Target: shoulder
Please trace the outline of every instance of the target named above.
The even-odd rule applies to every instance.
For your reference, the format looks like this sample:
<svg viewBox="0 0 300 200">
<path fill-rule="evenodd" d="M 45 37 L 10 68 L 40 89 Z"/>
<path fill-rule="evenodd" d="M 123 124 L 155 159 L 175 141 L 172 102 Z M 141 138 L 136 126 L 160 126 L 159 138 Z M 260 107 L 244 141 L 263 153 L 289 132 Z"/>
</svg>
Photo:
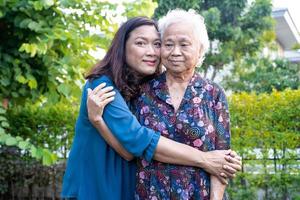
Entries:
<svg viewBox="0 0 300 200">
<path fill-rule="evenodd" d="M 154 90 L 152 89 L 156 89 L 162 87 L 162 86 L 165 82 L 165 73 L 163 73 L 154 78 L 143 84 L 142 84 L 141 88 L 142 90 L 140 91 L 145 92 L 147 92 L 145 93 L 152 91 Z"/>
<path fill-rule="evenodd" d="M 201 88 L 211 96 L 214 98 L 212 99 L 218 98 L 220 95 L 225 96 L 225 93 L 223 87 L 211 80 L 206 78 L 202 78 L 199 74 L 197 74 L 196 79 L 194 83 L 195 86 L 195 84 Z"/>
<path fill-rule="evenodd" d="M 214 94 L 217 96 L 221 95 L 219 94 L 225 95 L 225 93 L 224 88 L 220 85 L 212 81 L 210 81 L 210 83 L 213 87 Z"/>
</svg>

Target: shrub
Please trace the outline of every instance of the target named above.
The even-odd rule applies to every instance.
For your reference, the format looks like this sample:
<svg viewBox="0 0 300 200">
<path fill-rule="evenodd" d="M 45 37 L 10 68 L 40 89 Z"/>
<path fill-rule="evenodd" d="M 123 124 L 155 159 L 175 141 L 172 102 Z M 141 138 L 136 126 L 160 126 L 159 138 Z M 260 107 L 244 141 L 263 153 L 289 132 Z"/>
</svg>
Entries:
<svg viewBox="0 0 300 200">
<path fill-rule="evenodd" d="M 270 94 L 263 94 L 245 93 L 235 94 L 229 97 L 232 127 L 232 148 L 238 152 L 243 158 L 243 172 L 233 182 L 228 191 L 234 199 L 245 199 L 243 195 L 248 194 L 261 188 L 264 199 L 280 199 L 295 198 L 295 195 L 299 194 L 300 190 L 296 183 L 300 181 L 299 145 L 300 147 L 300 90 L 286 90 L 282 92 L 274 91 Z"/>
</svg>

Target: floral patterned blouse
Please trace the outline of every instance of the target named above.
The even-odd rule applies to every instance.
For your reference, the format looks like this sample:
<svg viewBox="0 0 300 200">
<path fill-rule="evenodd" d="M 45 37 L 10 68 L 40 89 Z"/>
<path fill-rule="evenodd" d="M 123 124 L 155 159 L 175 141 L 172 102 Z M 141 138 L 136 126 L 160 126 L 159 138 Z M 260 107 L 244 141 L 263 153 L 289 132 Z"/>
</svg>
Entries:
<svg viewBox="0 0 300 200">
<path fill-rule="evenodd" d="M 166 73 L 163 74 L 147 83 L 142 88 L 143 94 L 133 103 L 136 110 L 136 115 L 141 124 L 146 126 L 159 132 L 164 136 L 171 139 L 191 146 L 203 151 L 208 151 L 220 149 L 230 149 L 230 132 L 228 104 L 223 90 L 216 84 L 208 80 L 204 79 L 197 73 L 194 74 L 188 85 L 181 103 L 176 113 L 172 105 L 166 82 Z M 141 158 L 139 158 L 136 176 L 137 180 L 135 199 L 167 200 L 168 199 L 177 200 L 191 199 L 204 200 L 208 200 L 210 195 L 210 175 L 201 168 L 199 168 L 168 164 L 160 162 L 154 160 L 149 162 Z"/>
</svg>

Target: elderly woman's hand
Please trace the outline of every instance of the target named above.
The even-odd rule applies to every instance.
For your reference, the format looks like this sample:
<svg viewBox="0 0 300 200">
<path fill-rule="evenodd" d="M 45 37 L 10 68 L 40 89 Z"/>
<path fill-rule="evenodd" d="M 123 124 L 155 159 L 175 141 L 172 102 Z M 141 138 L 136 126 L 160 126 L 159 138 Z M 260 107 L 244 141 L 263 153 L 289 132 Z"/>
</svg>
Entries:
<svg viewBox="0 0 300 200">
<path fill-rule="evenodd" d="M 223 184 L 227 184 L 227 178 L 231 178 L 235 177 L 236 172 L 241 170 L 241 164 L 242 166 L 241 158 L 234 151 L 230 150 L 217 150 L 213 151 L 205 152 L 206 161 L 203 168 L 206 171 L 212 175 L 216 176 Z"/>
<path fill-rule="evenodd" d="M 93 124 L 98 122 L 102 120 L 102 116 L 103 112 L 104 109 L 107 104 L 114 100 L 115 91 L 114 93 L 113 88 L 112 86 L 106 87 L 104 86 L 107 84 L 103 83 L 102 83 L 93 90 L 89 89 L 88 90 L 87 104 L 88 116 L 89 119 Z"/>
</svg>

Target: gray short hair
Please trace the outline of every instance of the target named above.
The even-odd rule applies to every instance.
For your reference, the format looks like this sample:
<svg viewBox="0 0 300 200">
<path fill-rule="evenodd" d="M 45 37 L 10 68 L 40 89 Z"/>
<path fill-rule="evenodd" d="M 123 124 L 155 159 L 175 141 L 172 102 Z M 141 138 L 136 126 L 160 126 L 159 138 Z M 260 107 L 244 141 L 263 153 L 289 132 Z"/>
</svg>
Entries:
<svg viewBox="0 0 300 200">
<path fill-rule="evenodd" d="M 187 11 L 180 9 L 176 9 L 169 11 L 166 15 L 159 19 L 158 24 L 159 30 L 162 38 L 167 27 L 171 25 L 172 24 L 180 22 L 186 22 L 192 24 L 192 27 L 193 25 L 196 36 L 197 39 L 198 37 L 201 47 L 202 45 L 202 50 L 199 61 L 199 65 L 200 63 L 201 65 L 204 59 L 204 56 L 207 52 L 209 48 L 209 40 L 207 31 L 206 26 L 204 20 L 204 18 L 194 10 L 190 9 Z"/>
</svg>

